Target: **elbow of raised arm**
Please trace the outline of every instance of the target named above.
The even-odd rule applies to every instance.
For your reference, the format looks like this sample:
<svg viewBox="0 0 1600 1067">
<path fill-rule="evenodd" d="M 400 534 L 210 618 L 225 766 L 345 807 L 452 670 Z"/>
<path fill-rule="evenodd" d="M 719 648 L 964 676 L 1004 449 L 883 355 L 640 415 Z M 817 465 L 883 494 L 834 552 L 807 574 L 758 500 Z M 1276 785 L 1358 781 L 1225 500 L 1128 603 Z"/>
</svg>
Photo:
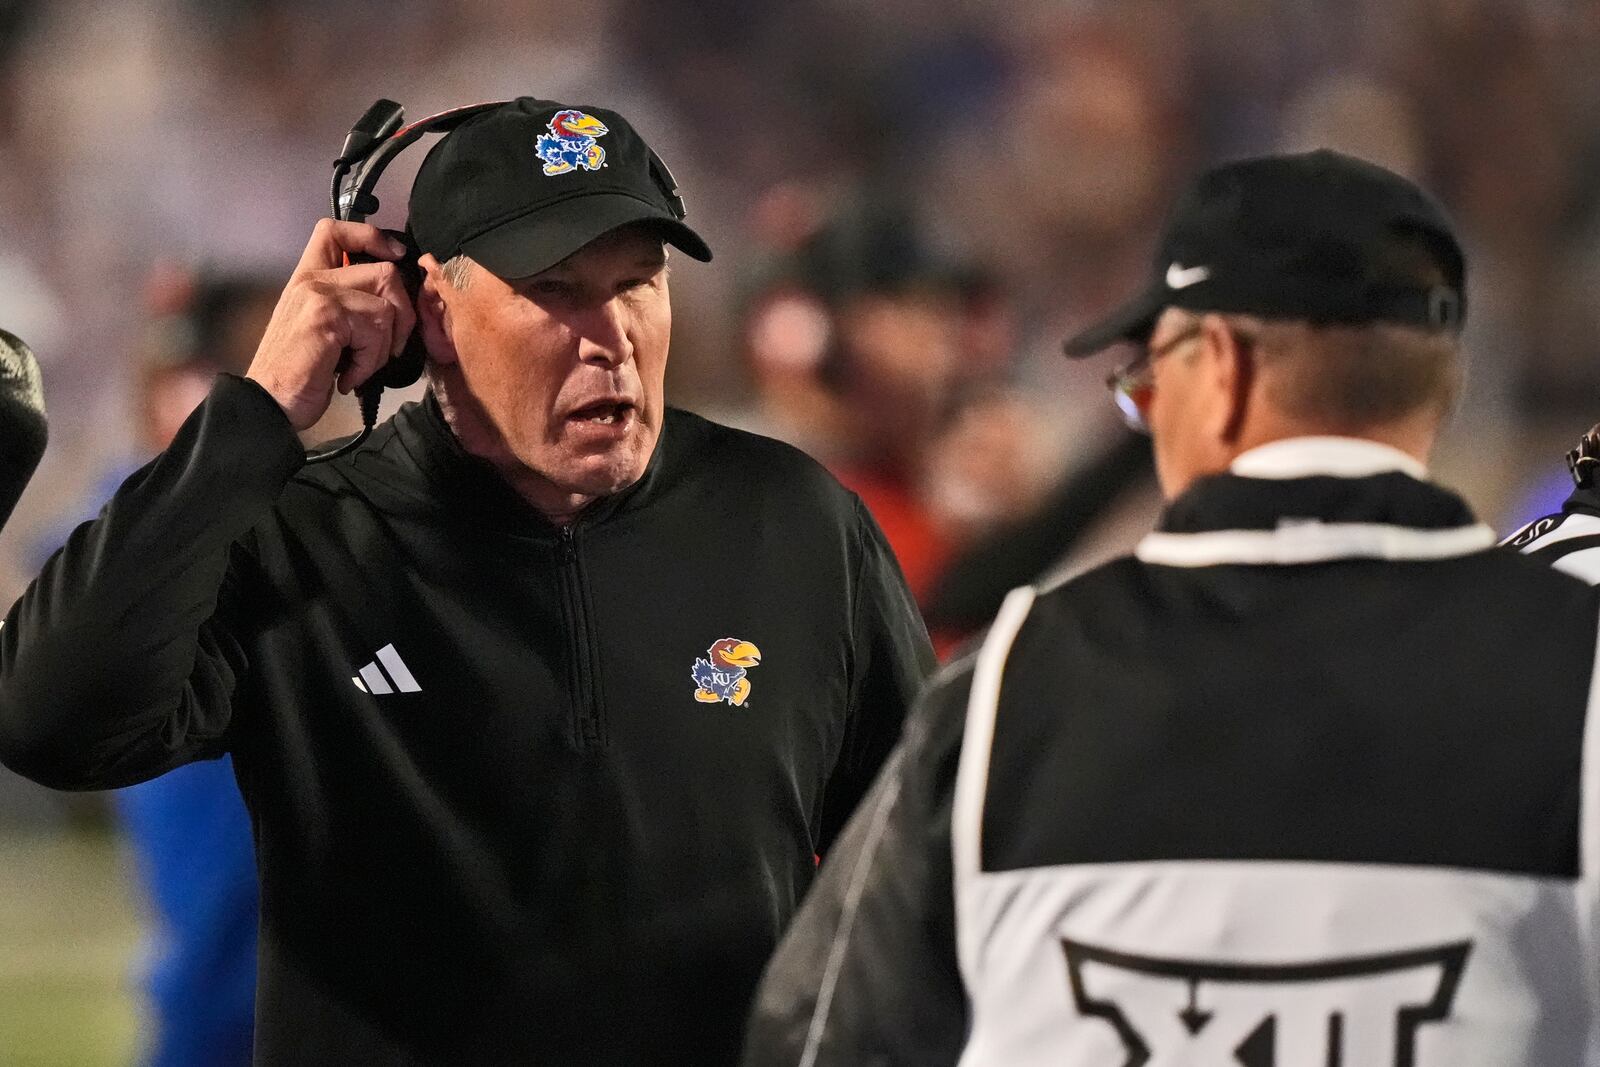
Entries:
<svg viewBox="0 0 1600 1067">
<path fill-rule="evenodd" d="M 64 790 L 90 788 L 85 781 L 91 770 L 86 764 L 88 747 L 66 719 L 50 713 L 55 709 L 40 707 L 25 698 L 20 699 L 15 696 L 10 685 L 0 685 L 0 764 L 13 772 L 48 788 Z"/>
<path fill-rule="evenodd" d="M 0 710 L 0 765 L 17 774 L 49 788 L 63 790 L 77 788 L 78 776 L 73 773 L 71 748 L 49 732 L 34 729 L 32 723 L 19 723 L 8 710 Z"/>
<path fill-rule="evenodd" d="M 88 790 L 126 784 L 133 764 L 148 762 L 149 750 L 165 748 L 157 720 L 161 717 L 139 713 L 129 691 L 118 692 L 94 672 L 39 670 L 37 663 L 19 663 L 13 658 L 0 666 L 0 765 L 41 785 L 57 790 Z"/>
</svg>

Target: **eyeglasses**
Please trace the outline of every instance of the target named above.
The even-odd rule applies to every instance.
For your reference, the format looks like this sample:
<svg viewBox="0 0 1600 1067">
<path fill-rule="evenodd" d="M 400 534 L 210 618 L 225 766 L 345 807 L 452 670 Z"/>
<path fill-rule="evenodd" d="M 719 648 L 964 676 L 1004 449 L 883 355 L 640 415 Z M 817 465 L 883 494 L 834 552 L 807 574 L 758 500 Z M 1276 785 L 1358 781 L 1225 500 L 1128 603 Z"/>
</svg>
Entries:
<svg viewBox="0 0 1600 1067">
<path fill-rule="evenodd" d="M 1156 347 L 1146 346 L 1136 359 L 1109 374 L 1106 383 L 1127 425 L 1136 432 L 1149 434 L 1146 414 L 1154 394 L 1153 369 L 1155 360 L 1169 353 L 1182 344 L 1200 336 L 1198 324 Z"/>
</svg>

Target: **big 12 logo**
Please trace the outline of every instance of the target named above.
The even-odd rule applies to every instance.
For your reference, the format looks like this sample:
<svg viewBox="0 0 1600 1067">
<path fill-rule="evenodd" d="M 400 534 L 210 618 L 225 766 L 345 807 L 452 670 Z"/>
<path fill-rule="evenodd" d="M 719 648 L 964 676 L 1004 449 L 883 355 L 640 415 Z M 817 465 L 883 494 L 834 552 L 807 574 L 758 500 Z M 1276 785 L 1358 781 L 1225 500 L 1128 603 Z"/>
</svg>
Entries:
<svg viewBox="0 0 1600 1067">
<path fill-rule="evenodd" d="M 1378 955 L 1272 965 L 1168 959 L 1130 954 L 1063 939 L 1073 997 L 1081 1015 L 1100 1018 L 1115 1029 L 1127 1052 L 1124 1067 L 1417 1067 L 1416 1036 L 1419 1026 L 1447 1018 L 1472 945 L 1467 941 Z"/>
</svg>

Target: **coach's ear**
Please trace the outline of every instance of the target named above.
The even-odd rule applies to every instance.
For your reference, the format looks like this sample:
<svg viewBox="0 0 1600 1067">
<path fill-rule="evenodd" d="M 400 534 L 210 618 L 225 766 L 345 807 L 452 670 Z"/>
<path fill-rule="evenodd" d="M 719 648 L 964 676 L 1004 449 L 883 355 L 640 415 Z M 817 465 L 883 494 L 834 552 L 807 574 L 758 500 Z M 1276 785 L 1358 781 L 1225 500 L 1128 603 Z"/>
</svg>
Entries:
<svg viewBox="0 0 1600 1067">
<path fill-rule="evenodd" d="M 430 361 L 436 364 L 445 365 L 457 362 L 458 356 L 451 330 L 450 300 L 458 291 L 443 274 L 441 263 L 430 253 L 424 253 L 418 262 L 424 273 L 417 297 L 418 322 Z"/>
</svg>

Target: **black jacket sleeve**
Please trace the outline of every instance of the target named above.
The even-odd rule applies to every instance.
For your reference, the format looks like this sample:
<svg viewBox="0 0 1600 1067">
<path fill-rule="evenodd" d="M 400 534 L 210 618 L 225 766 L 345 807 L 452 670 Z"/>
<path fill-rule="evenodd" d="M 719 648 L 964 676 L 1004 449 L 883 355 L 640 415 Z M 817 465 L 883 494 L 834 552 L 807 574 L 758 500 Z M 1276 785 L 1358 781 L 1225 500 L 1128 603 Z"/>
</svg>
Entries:
<svg viewBox="0 0 1600 1067">
<path fill-rule="evenodd" d="M 823 803 L 819 849 L 824 854 L 869 787 L 898 739 L 907 713 L 937 663 L 925 625 L 886 538 L 859 499 L 854 500 L 859 556 L 853 590 L 852 657 L 850 680 L 850 706 L 844 742 L 829 781 Z"/>
<path fill-rule="evenodd" d="M 152 778 L 182 763 L 223 754 L 233 691 L 248 665 L 232 621 L 243 595 L 229 572 L 237 541 L 267 513 L 289 478 L 304 463 L 301 446 L 277 403 L 253 381 L 223 375 L 165 452 L 126 480 L 96 520 L 79 527 L 10 611 L 0 632 L 0 763 L 45 785 L 65 789 L 110 788 Z"/>
<path fill-rule="evenodd" d="M 969 1008 L 957 961 L 950 821 L 971 672 L 957 665 L 929 690 L 910 719 L 905 739 L 846 828 L 766 970 L 748 1029 L 743 1062 L 746 1067 L 782 1067 L 803 1063 L 824 1067 L 943 1067 L 957 1063 L 965 1042 Z"/>
</svg>

